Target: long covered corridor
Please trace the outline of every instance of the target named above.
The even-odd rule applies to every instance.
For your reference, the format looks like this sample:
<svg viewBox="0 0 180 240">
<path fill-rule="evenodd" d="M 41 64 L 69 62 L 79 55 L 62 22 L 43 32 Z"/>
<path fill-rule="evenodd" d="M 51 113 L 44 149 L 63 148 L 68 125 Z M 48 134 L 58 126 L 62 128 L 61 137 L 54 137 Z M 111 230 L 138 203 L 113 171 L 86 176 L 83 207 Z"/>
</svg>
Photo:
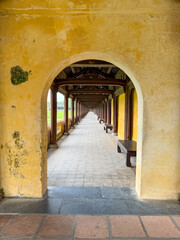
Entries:
<svg viewBox="0 0 180 240">
<path fill-rule="evenodd" d="M 95 186 L 118 187 L 135 187 L 135 168 L 127 168 L 125 164 L 125 155 L 122 153 L 117 153 L 116 148 L 116 144 L 111 134 L 107 134 L 103 129 L 103 124 L 99 124 L 97 117 L 93 112 L 89 112 L 86 116 L 71 132 L 69 136 L 64 136 L 58 141 L 59 149 L 52 149 L 48 150 L 48 186 Z"/>
</svg>

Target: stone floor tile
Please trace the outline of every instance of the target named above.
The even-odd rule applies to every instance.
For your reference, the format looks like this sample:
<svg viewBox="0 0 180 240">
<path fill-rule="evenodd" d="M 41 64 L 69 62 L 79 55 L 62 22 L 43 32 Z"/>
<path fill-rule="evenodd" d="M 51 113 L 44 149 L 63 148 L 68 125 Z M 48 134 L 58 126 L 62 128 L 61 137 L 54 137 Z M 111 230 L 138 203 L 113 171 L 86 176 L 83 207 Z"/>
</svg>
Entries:
<svg viewBox="0 0 180 240">
<path fill-rule="evenodd" d="M 106 187 L 102 187 L 100 188 L 101 192 L 102 198 L 107 199 L 126 199 L 130 200 L 131 199 L 136 199 L 136 195 L 134 190 L 130 188 L 124 187 L 119 188 L 115 187 L 110 187 L 112 188 Z"/>
<path fill-rule="evenodd" d="M 98 215 L 102 214 L 106 215 L 128 215 L 129 213 L 129 209 L 127 207 L 125 200 L 109 199 L 96 199 L 93 204 L 94 210 L 94 214 Z"/>
<path fill-rule="evenodd" d="M 135 187 L 135 172 L 131 168 L 127 168 L 125 162 L 125 154 L 121 154 L 117 153 L 116 148 L 116 144 L 110 136 L 103 131 L 103 125 L 100 125 L 97 120 L 92 113 L 89 113 L 76 127 L 76 128 L 72 130 L 70 136 L 65 136 L 59 140 L 60 147 L 57 149 L 48 151 L 48 186 L 71 186 L 71 182 L 73 186 L 112 186 L 121 187 L 125 186 L 130 187 Z M 78 175 L 85 180 L 82 182 L 77 181 Z M 93 175 L 97 175 L 99 179 L 103 179 L 100 181 L 96 181 L 96 177 L 92 179 Z M 124 182 L 121 181 L 119 177 L 124 177 Z M 74 181 L 68 181 L 73 178 Z M 64 178 L 60 177 L 64 174 Z"/>
<path fill-rule="evenodd" d="M 33 236 L 36 232 L 41 221 L 42 217 L 41 215 L 22 215 L 18 216 L 15 216 L 11 223 L 6 227 L 3 233 L 3 235 L 8 236 Z"/>
<path fill-rule="evenodd" d="M 50 215 L 52 216 L 47 216 L 47 217 L 44 222 L 38 234 L 38 236 L 72 236 L 74 220 L 74 216 L 68 215 L 70 216 L 62 215 Z"/>
<path fill-rule="evenodd" d="M 159 204 L 155 202 L 148 201 L 144 201 L 133 199 L 128 199 L 127 198 L 126 203 L 130 212 L 130 214 L 135 215 L 167 215 L 168 213 L 168 204 L 164 205 L 165 204 Z M 179 212 L 180 214 L 180 210 L 179 208 Z"/>
<path fill-rule="evenodd" d="M 175 216 L 173 217 L 172 217 L 180 229 L 180 216 Z"/>
<path fill-rule="evenodd" d="M 65 199 L 62 204 L 60 210 L 60 214 L 88 214 L 90 215 L 95 212 L 94 208 L 94 204 L 95 200 L 90 199 Z"/>
<path fill-rule="evenodd" d="M 19 199 L 10 198 L 12 199 L 8 198 L 3 201 L 3 202 L 0 206 L 0 212 L 7 213 L 21 213 L 25 214 L 32 213 L 37 213 L 41 214 L 42 213 L 57 214 L 59 210 L 60 206 L 62 202 L 62 199 L 58 198 L 53 198 L 35 199 L 23 199 L 17 198 Z"/>
<path fill-rule="evenodd" d="M 180 238 L 180 232 L 175 226 L 172 222 L 170 218 L 167 216 L 142 216 L 141 218 L 144 225 L 149 236 L 149 237 L 160 238 Z"/>
<path fill-rule="evenodd" d="M 146 235 L 137 216 L 111 216 L 109 217 L 111 226 L 112 234 L 113 237 L 146 237 Z"/>
<path fill-rule="evenodd" d="M 104 216 L 77 216 L 77 221 L 75 233 L 75 237 L 80 238 L 107 238 L 109 237 L 108 228 L 106 221 L 106 217 Z"/>
<path fill-rule="evenodd" d="M 9 215 L 0 215 L 0 230 L 4 227 L 6 223 L 10 220 L 11 216 Z"/>
</svg>

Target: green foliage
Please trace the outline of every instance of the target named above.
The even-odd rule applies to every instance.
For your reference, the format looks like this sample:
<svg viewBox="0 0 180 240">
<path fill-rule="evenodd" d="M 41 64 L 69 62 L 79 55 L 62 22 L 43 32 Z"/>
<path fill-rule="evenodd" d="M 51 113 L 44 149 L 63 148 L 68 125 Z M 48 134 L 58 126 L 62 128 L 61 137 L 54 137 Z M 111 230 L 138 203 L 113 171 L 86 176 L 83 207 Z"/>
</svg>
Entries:
<svg viewBox="0 0 180 240">
<path fill-rule="evenodd" d="M 31 75 L 31 71 L 23 71 L 23 69 L 19 66 L 14 66 L 16 67 L 12 67 L 11 70 L 11 80 L 12 84 L 17 85 L 18 85 L 24 82 L 28 81 L 28 77 L 30 73 Z"/>
<path fill-rule="evenodd" d="M 64 119 L 64 110 L 57 110 L 57 120 L 59 120 Z M 50 111 L 47 111 L 47 115 L 48 125 L 50 122 Z M 71 110 L 68 111 L 68 115 L 70 118 L 71 114 Z"/>
</svg>

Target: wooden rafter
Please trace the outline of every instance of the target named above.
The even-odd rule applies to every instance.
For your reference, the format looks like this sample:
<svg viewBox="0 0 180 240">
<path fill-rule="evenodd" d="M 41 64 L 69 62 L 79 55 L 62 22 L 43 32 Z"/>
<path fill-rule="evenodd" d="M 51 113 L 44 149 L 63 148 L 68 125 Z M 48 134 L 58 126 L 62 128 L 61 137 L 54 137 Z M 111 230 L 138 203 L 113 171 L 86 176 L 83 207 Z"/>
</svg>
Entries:
<svg viewBox="0 0 180 240">
<path fill-rule="evenodd" d="M 114 79 L 110 78 L 100 79 L 92 79 L 78 78 L 76 79 L 72 78 L 69 78 L 65 79 L 56 79 L 55 82 L 56 85 L 87 85 L 102 85 L 107 86 L 111 85 L 112 86 L 126 86 L 126 81 L 125 81 L 121 79 Z"/>
<path fill-rule="evenodd" d="M 93 94 L 86 95 L 88 94 L 84 95 L 83 94 L 79 95 L 72 95 L 76 98 L 81 99 L 104 99 L 108 97 L 106 95 L 102 95 L 101 93 L 101 95 L 99 94 L 95 95 L 97 94 L 91 95 Z"/>
<path fill-rule="evenodd" d="M 74 67 L 70 66 L 70 68 L 73 74 L 75 74 L 75 70 Z"/>
<path fill-rule="evenodd" d="M 112 67 L 109 67 L 107 71 L 107 74 L 111 74 L 110 73 L 112 69 Z"/>
<path fill-rule="evenodd" d="M 95 67 L 94 72 L 100 75 L 105 78 L 115 78 L 113 77 L 112 77 L 105 73 L 96 68 Z"/>
<path fill-rule="evenodd" d="M 86 94 L 90 93 L 95 94 L 93 93 L 100 94 L 113 94 L 114 92 L 113 90 L 105 89 L 73 89 L 68 91 L 70 95 L 71 94 Z"/>
</svg>

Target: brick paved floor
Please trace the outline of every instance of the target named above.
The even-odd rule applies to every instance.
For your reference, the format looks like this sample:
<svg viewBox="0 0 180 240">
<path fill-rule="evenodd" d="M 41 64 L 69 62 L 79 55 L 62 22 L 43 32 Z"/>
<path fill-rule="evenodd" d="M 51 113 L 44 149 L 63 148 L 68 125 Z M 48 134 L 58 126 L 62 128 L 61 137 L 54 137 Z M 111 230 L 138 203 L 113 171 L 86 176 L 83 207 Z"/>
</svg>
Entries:
<svg viewBox="0 0 180 240">
<path fill-rule="evenodd" d="M 103 129 L 103 124 L 99 124 L 94 114 L 91 111 L 76 127 L 75 129 L 71 130 L 69 136 L 63 136 L 58 143 L 59 147 L 57 150 L 48 150 L 48 186 L 90 186 L 123 187 L 135 187 L 135 168 L 127 168 L 125 164 L 125 155 L 116 151 L 116 144 L 112 140 L 109 133 L 107 135 Z"/>
<path fill-rule="evenodd" d="M 30 215 L 0 215 L 0 239 L 52 239 L 116 239 L 180 239 L 180 216 L 125 216 L 99 216 L 77 215 L 42 215 L 40 214 L 36 215 L 32 214 Z"/>
</svg>

